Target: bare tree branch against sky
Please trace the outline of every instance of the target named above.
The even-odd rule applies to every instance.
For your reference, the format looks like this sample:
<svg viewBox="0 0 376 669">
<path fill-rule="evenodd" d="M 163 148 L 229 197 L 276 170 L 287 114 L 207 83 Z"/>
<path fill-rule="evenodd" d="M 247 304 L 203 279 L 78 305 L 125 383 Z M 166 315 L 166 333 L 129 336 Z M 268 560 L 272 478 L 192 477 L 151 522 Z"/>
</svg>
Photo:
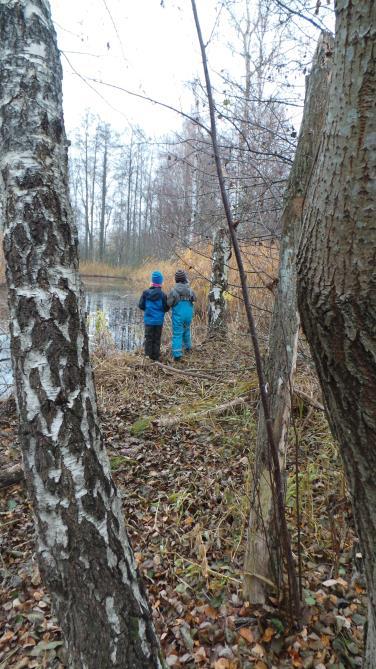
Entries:
<svg viewBox="0 0 376 669">
<path fill-rule="evenodd" d="M 66 54 L 68 61 L 64 60 L 64 108 L 68 131 L 77 126 L 85 108 L 89 107 L 104 119 L 121 128 L 128 123 L 132 125 L 141 121 L 146 132 L 151 135 L 160 135 L 177 128 L 180 123 L 178 115 L 141 100 L 132 99 L 120 91 L 106 91 L 102 86 L 82 82 L 86 77 L 99 80 L 163 102 L 190 114 L 193 103 L 191 83 L 200 77 L 200 60 L 192 25 L 186 6 L 175 0 L 171 0 L 163 6 L 156 0 L 140 0 L 136 3 L 123 3 L 118 0 L 101 0 L 94 3 L 84 0 L 78 3 L 73 0 L 50 0 L 61 51 Z M 223 66 L 236 72 L 239 54 L 230 50 L 235 41 L 234 29 L 230 24 L 228 14 L 213 0 L 205 0 L 200 8 L 204 28 L 210 39 L 208 54 L 213 74 L 213 84 L 218 90 L 223 89 Z M 298 59 L 291 37 L 286 46 L 285 63 L 289 65 L 288 79 L 285 75 L 286 65 L 282 63 L 280 81 L 270 84 L 270 94 L 275 96 L 287 91 L 291 101 L 300 103 L 304 95 L 305 67 L 309 64 L 318 32 L 308 21 L 301 20 L 303 33 L 296 25 L 299 18 L 295 16 L 292 28 L 308 46 Z M 233 11 L 240 12 L 244 2 L 234 3 Z M 268 40 L 271 44 L 275 35 L 269 34 Z M 300 110 L 294 116 L 300 120 Z M 287 13 L 283 10 L 283 21 Z"/>
</svg>

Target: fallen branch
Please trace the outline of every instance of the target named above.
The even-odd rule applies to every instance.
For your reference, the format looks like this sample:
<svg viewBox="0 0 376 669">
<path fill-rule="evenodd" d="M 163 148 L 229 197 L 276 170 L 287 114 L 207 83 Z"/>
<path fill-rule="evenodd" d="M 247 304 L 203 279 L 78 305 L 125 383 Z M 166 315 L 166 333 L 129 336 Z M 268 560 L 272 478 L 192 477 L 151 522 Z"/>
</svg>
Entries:
<svg viewBox="0 0 376 669">
<path fill-rule="evenodd" d="M 111 279 L 115 279 L 124 281 L 128 281 L 129 279 L 128 277 L 124 276 L 107 275 L 95 274 L 80 273 L 80 276 L 84 278 L 92 278 Z"/>
<path fill-rule="evenodd" d="M 246 403 L 246 398 L 240 397 L 220 405 L 196 413 L 172 416 L 166 416 L 162 417 L 156 421 L 159 426 L 164 427 L 170 427 L 185 421 L 196 421 L 211 415 L 220 415 L 225 413 L 229 410 L 237 407 Z"/>
<path fill-rule="evenodd" d="M 325 412 L 325 408 L 323 405 L 313 398 L 312 398 L 307 394 L 301 390 L 297 388 L 294 388 L 294 393 L 297 397 L 301 398 L 304 402 L 317 409 L 318 410 Z"/>
<path fill-rule="evenodd" d="M 5 488 L 20 482 L 24 480 L 24 475 L 22 466 L 19 464 L 10 467 L 4 470 L 0 471 L 0 489 Z"/>
<path fill-rule="evenodd" d="M 222 579 L 228 580 L 235 583 L 240 586 L 241 580 L 217 570 L 207 567 L 206 569 L 208 574 L 216 577 L 220 577 Z M 191 565 L 198 567 L 202 570 L 202 565 L 199 563 L 188 559 L 184 557 L 177 554 L 179 558 Z"/>
<path fill-rule="evenodd" d="M 160 367 L 165 371 L 169 373 L 172 373 L 180 375 L 189 376 L 195 378 L 214 380 L 217 378 L 211 374 L 205 374 L 198 372 L 182 369 L 176 368 L 157 361 L 156 360 L 153 364 Z"/>
</svg>

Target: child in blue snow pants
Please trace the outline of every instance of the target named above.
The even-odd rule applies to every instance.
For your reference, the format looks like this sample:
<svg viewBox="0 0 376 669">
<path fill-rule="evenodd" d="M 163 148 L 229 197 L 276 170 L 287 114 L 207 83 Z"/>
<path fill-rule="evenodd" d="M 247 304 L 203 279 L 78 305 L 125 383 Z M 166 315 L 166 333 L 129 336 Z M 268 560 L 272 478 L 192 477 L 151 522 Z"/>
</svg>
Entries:
<svg viewBox="0 0 376 669">
<path fill-rule="evenodd" d="M 172 341 L 172 353 L 174 360 L 180 360 L 183 354 L 183 349 L 189 351 L 192 345 L 190 328 L 194 312 L 193 302 L 196 300 L 196 295 L 189 285 L 186 273 L 182 270 L 178 270 L 175 274 L 175 286 L 170 292 L 167 298 L 167 305 L 172 308 L 172 328 L 173 332 Z"/>
</svg>

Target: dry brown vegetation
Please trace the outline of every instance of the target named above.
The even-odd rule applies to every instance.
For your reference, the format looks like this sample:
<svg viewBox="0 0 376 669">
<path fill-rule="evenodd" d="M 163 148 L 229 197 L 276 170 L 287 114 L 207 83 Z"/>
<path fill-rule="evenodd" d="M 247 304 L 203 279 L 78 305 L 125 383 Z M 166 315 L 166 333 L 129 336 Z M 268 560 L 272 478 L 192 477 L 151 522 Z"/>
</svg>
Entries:
<svg viewBox="0 0 376 669">
<path fill-rule="evenodd" d="M 174 284 L 174 276 L 176 269 L 181 268 L 186 270 L 193 288 L 197 294 L 196 315 L 202 321 L 206 321 L 207 298 L 210 287 L 211 267 L 211 245 L 195 249 L 188 249 L 176 252 L 174 259 L 162 261 L 148 258 L 141 266 L 133 268 L 129 267 L 118 268 L 98 263 L 80 263 L 80 271 L 83 276 L 117 277 L 126 281 L 127 286 L 131 286 L 135 290 L 141 291 L 149 285 L 151 273 L 156 269 L 160 270 L 164 276 L 163 290 L 168 291 Z M 251 245 L 243 248 L 243 253 L 255 312 L 256 321 L 265 336 L 273 303 L 273 293 L 278 267 L 278 250 L 277 246 L 266 243 L 262 245 Z M 230 320 L 235 328 L 242 330 L 245 324 L 238 273 L 235 264 L 235 259 L 231 258 L 229 264 L 229 289 L 226 296 Z"/>
<path fill-rule="evenodd" d="M 95 277 L 127 279 L 130 273 L 129 268 L 123 267 L 116 267 L 102 262 L 96 261 L 81 261 L 80 264 L 80 272 L 82 276 Z"/>
<path fill-rule="evenodd" d="M 194 350 L 177 370 L 172 368 L 169 356 L 169 324 L 164 329 L 163 368 L 144 359 L 140 352 L 119 353 L 112 347 L 108 331 L 99 332 L 93 360 L 102 426 L 113 474 L 122 495 L 126 522 L 139 567 L 143 573 L 164 652 L 170 667 L 196 667 L 220 669 L 316 668 L 360 667 L 366 602 L 362 576 L 354 574 L 351 554 L 354 536 L 350 506 L 340 459 L 323 411 L 318 408 L 321 398 L 317 381 L 304 341 L 300 342 L 292 424 L 289 437 L 286 500 L 295 558 L 297 553 L 295 453 L 298 449 L 301 532 L 303 617 L 300 631 L 292 627 L 285 607 L 284 592 L 274 594 L 266 607 L 253 607 L 242 599 L 242 571 L 249 506 L 252 499 L 253 458 L 258 416 L 258 392 L 254 361 L 243 316 L 236 270 L 230 270 L 228 339 L 217 341 L 206 337 L 206 302 L 210 272 L 210 249 L 181 253 L 178 262 L 149 262 L 131 272 L 132 287 L 139 290 L 148 285 L 151 271 L 158 267 L 165 275 L 165 290 L 172 286 L 177 266 L 186 267 L 199 298 L 194 327 Z M 0 498 L 3 529 L 3 586 L 2 595 L 4 635 L 0 638 L 0 668 L 65 668 L 60 631 L 51 611 L 49 597 L 40 581 L 34 557 L 34 539 L 30 509 L 22 484 L 4 490 Z M 264 284 L 272 282 L 277 270 L 276 250 L 255 246 L 247 264 L 261 343 L 265 345 L 273 294 Z M 19 451 L 15 445 L 15 406 L 8 402 L 0 416 L 5 461 L 18 461 Z"/>
<path fill-rule="evenodd" d="M 353 537 L 351 513 L 338 453 L 323 413 L 295 395 L 287 483 L 287 507 L 295 554 L 297 554 L 296 493 L 293 456 L 296 439 L 299 446 L 299 478 L 302 542 L 303 628 L 292 629 L 281 592 L 274 595 L 265 607 L 253 607 L 243 600 L 241 586 L 246 527 L 252 490 L 253 451 L 257 426 L 258 395 L 254 361 L 247 337 L 236 337 L 234 328 L 226 342 L 202 339 L 180 369 L 163 368 L 144 359 L 139 353 L 93 356 L 102 426 L 113 474 L 122 495 L 126 522 L 138 562 L 147 586 L 155 620 L 169 666 L 178 668 L 251 669 L 359 666 L 366 600 L 361 579 L 353 579 L 351 552 Z M 2 594 L 4 634 L 0 641 L 0 667 L 64 668 L 61 634 L 51 613 L 49 597 L 41 583 L 33 556 L 34 542 L 29 505 L 22 485 L 4 491 L 0 500 L 3 526 L 4 584 Z M 296 385 L 320 401 L 318 383 L 303 355 L 299 357 Z M 9 407 L 0 417 L 0 429 L 7 434 L 5 452 L 16 459 L 18 451 L 13 447 L 14 419 Z"/>
</svg>

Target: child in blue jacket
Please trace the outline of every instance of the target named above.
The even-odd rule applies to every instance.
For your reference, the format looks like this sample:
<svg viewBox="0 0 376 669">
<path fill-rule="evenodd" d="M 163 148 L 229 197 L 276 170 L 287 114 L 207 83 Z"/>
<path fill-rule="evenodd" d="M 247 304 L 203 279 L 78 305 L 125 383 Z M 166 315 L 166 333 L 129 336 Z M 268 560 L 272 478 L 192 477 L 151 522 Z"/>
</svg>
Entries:
<svg viewBox="0 0 376 669">
<path fill-rule="evenodd" d="M 168 308 L 172 307 L 172 326 L 173 330 L 172 345 L 172 352 L 174 360 L 178 360 L 182 357 L 183 351 L 183 346 L 188 352 L 191 348 L 191 334 L 190 327 L 194 312 L 193 302 L 196 301 L 196 295 L 189 285 L 186 273 L 182 270 L 178 270 L 175 274 L 175 285 L 168 295 L 167 302 Z"/>
<path fill-rule="evenodd" d="M 151 286 L 143 292 L 139 301 L 139 308 L 144 311 L 144 318 L 145 336 L 144 345 L 145 355 L 155 361 L 159 360 L 162 330 L 164 321 L 164 315 L 170 308 L 167 304 L 167 299 L 166 294 L 162 291 L 163 277 L 162 273 L 158 271 L 154 271 L 151 276 Z"/>
</svg>

